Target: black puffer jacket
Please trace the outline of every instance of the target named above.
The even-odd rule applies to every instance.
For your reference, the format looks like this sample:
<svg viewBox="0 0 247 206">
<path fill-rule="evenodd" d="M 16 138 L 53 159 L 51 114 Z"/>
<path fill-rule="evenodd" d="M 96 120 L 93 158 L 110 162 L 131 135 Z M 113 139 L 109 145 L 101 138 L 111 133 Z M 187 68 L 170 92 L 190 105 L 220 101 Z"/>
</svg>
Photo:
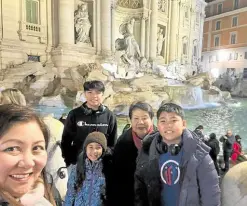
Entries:
<svg viewBox="0 0 247 206">
<path fill-rule="evenodd" d="M 180 166 L 180 186 L 181 184 L 178 206 L 220 206 L 220 190 L 218 176 L 213 162 L 209 154 L 210 148 L 197 138 L 194 133 L 186 129 L 185 129 L 182 135 L 183 143 L 182 150 L 183 154 Z M 158 206 L 162 205 L 161 200 L 161 193 L 162 185 L 159 167 L 159 159 L 160 153 L 159 149 L 160 135 L 158 133 L 151 136 L 151 140 L 143 142 L 143 147 L 138 157 L 135 178 L 135 206 Z"/>
</svg>

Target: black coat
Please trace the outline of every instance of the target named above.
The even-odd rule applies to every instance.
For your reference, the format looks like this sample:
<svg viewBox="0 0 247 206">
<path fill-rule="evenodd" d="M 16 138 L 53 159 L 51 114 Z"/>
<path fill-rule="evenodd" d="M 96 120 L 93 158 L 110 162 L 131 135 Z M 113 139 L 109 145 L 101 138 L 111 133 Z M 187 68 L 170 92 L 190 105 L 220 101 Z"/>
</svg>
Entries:
<svg viewBox="0 0 247 206">
<path fill-rule="evenodd" d="M 214 159 L 219 154 L 220 150 L 219 141 L 215 138 L 210 138 L 209 140 L 205 142 L 211 149 L 209 155 L 210 153 L 210 156 Z"/>
<path fill-rule="evenodd" d="M 136 159 L 138 154 L 138 150 L 135 145 L 133 140 L 132 133 L 132 128 L 131 128 L 126 131 L 119 137 L 115 146 L 113 155 L 114 187 L 114 206 L 133 206 L 134 204 L 134 175 L 136 167 Z"/>
</svg>

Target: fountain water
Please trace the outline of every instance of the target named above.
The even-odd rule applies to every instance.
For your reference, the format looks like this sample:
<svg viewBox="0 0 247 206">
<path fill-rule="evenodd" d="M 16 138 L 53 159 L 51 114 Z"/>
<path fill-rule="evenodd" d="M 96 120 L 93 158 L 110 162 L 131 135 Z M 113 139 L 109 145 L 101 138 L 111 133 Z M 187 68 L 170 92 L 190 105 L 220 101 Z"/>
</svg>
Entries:
<svg viewBox="0 0 247 206">
<path fill-rule="evenodd" d="M 214 102 L 208 102 L 204 101 L 204 97 L 203 90 L 202 91 L 201 87 L 189 87 L 188 92 L 185 96 L 182 97 L 182 107 L 185 109 L 200 109 L 204 108 L 217 107 L 221 105 L 220 103 Z"/>
</svg>

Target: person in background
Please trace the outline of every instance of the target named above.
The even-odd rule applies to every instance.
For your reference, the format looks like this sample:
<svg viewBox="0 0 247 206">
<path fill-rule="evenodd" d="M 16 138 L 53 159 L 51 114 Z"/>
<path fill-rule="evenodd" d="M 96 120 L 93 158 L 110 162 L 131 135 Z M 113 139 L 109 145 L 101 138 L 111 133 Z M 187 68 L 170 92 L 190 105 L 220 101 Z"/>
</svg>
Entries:
<svg viewBox="0 0 247 206">
<path fill-rule="evenodd" d="M 210 148 L 197 137 L 195 133 L 186 128 L 186 122 L 183 109 L 178 105 L 171 103 L 165 103 L 157 110 L 157 121 L 158 133 L 154 134 L 151 141 L 145 141 L 137 159 L 137 163 L 135 175 L 135 206 L 176 206 L 174 205 L 185 206 L 193 205 L 200 206 L 220 206 L 221 195 L 218 176 L 212 160 L 209 154 Z"/>
<path fill-rule="evenodd" d="M 79 155 L 77 162 L 77 164 L 72 166 L 72 168 L 68 183 L 68 188 L 65 200 L 64 206 L 109 206 L 109 200 L 111 179 L 111 167 L 112 163 L 111 158 L 111 154 L 107 152 L 107 140 L 104 134 L 100 132 L 91 132 L 85 139 L 82 152 Z"/>
<path fill-rule="evenodd" d="M 24 206 L 33 205 L 43 205 L 45 206 L 56 205 L 51 191 L 51 187 L 47 182 L 44 168 L 47 161 L 47 149 L 49 138 L 49 133 L 44 123 L 31 109 L 17 105 L 11 104 L 0 105 L 0 163 L 0 205 Z"/>
<path fill-rule="evenodd" d="M 153 119 L 154 115 L 152 107 L 148 103 L 142 102 L 135 102 L 130 105 L 129 112 L 129 116 L 131 124 L 131 127 L 124 132 L 118 139 L 114 149 L 113 157 L 114 173 L 114 205 L 119 206 L 134 206 L 134 175 L 136 167 L 136 160 L 138 153 L 142 146 L 142 141 L 145 136 L 150 133 L 154 132 Z"/>
<path fill-rule="evenodd" d="M 220 142 L 224 143 L 223 144 L 223 152 L 225 167 L 226 168 L 222 169 L 223 172 L 227 172 L 229 169 L 229 159 L 232 153 L 233 149 L 233 144 L 235 140 L 235 139 L 234 135 L 233 135 L 231 130 L 228 130 L 226 134 L 227 135 L 225 135 L 220 138 Z"/>
<path fill-rule="evenodd" d="M 117 123 L 115 115 L 104 105 L 102 103 L 103 98 L 103 94 L 105 90 L 104 84 L 101 81 L 96 80 L 85 82 L 83 86 L 84 88 L 84 93 L 86 98 L 86 102 L 81 105 L 81 106 L 70 111 L 66 120 L 62 137 L 61 146 L 62 151 L 62 155 L 68 168 L 71 164 L 76 164 L 77 158 L 81 151 L 84 142 L 88 134 L 94 131 L 98 131 L 104 133 L 107 139 L 108 147 L 113 148 L 117 137 Z"/>
<path fill-rule="evenodd" d="M 232 160 L 234 164 L 245 161 L 247 161 L 247 159 L 244 155 L 243 150 L 242 152 L 241 137 L 238 135 L 235 136 L 235 141 L 233 145 L 233 152 L 231 156 L 231 160 Z"/>
<path fill-rule="evenodd" d="M 220 151 L 219 141 L 217 140 L 216 135 L 215 133 L 211 133 L 209 136 L 209 140 L 205 142 L 211 149 L 209 154 L 210 154 L 211 157 L 214 162 L 215 167 L 218 174 L 219 176 L 220 172 L 219 174 L 219 168 L 217 160 L 217 157 Z"/>
<path fill-rule="evenodd" d="M 204 129 L 202 125 L 199 125 L 194 131 L 200 140 L 201 139 L 203 141 L 205 141 L 205 136 L 203 134 L 203 129 Z"/>
</svg>

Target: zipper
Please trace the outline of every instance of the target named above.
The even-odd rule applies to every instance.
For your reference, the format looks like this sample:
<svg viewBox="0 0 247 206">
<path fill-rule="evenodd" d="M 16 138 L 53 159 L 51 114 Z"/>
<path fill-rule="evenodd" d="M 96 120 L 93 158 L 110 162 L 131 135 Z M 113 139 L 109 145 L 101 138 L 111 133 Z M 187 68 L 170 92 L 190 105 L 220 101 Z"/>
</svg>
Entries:
<svg viewBox="0 0 247 206">
<path fill-rule="evenodd" d="M 93 167 L 93 164 L 92 162 L 92 166 L 93 168 L 92 169 L 91 179 L 90 188 L 89 202 L 89 206 L 91 206 L 92 195 L 93 189 L 94 175 L 94 170 L 95 172 L 96 165 L 94 165 L 95 167 Z"/>
</svg>

